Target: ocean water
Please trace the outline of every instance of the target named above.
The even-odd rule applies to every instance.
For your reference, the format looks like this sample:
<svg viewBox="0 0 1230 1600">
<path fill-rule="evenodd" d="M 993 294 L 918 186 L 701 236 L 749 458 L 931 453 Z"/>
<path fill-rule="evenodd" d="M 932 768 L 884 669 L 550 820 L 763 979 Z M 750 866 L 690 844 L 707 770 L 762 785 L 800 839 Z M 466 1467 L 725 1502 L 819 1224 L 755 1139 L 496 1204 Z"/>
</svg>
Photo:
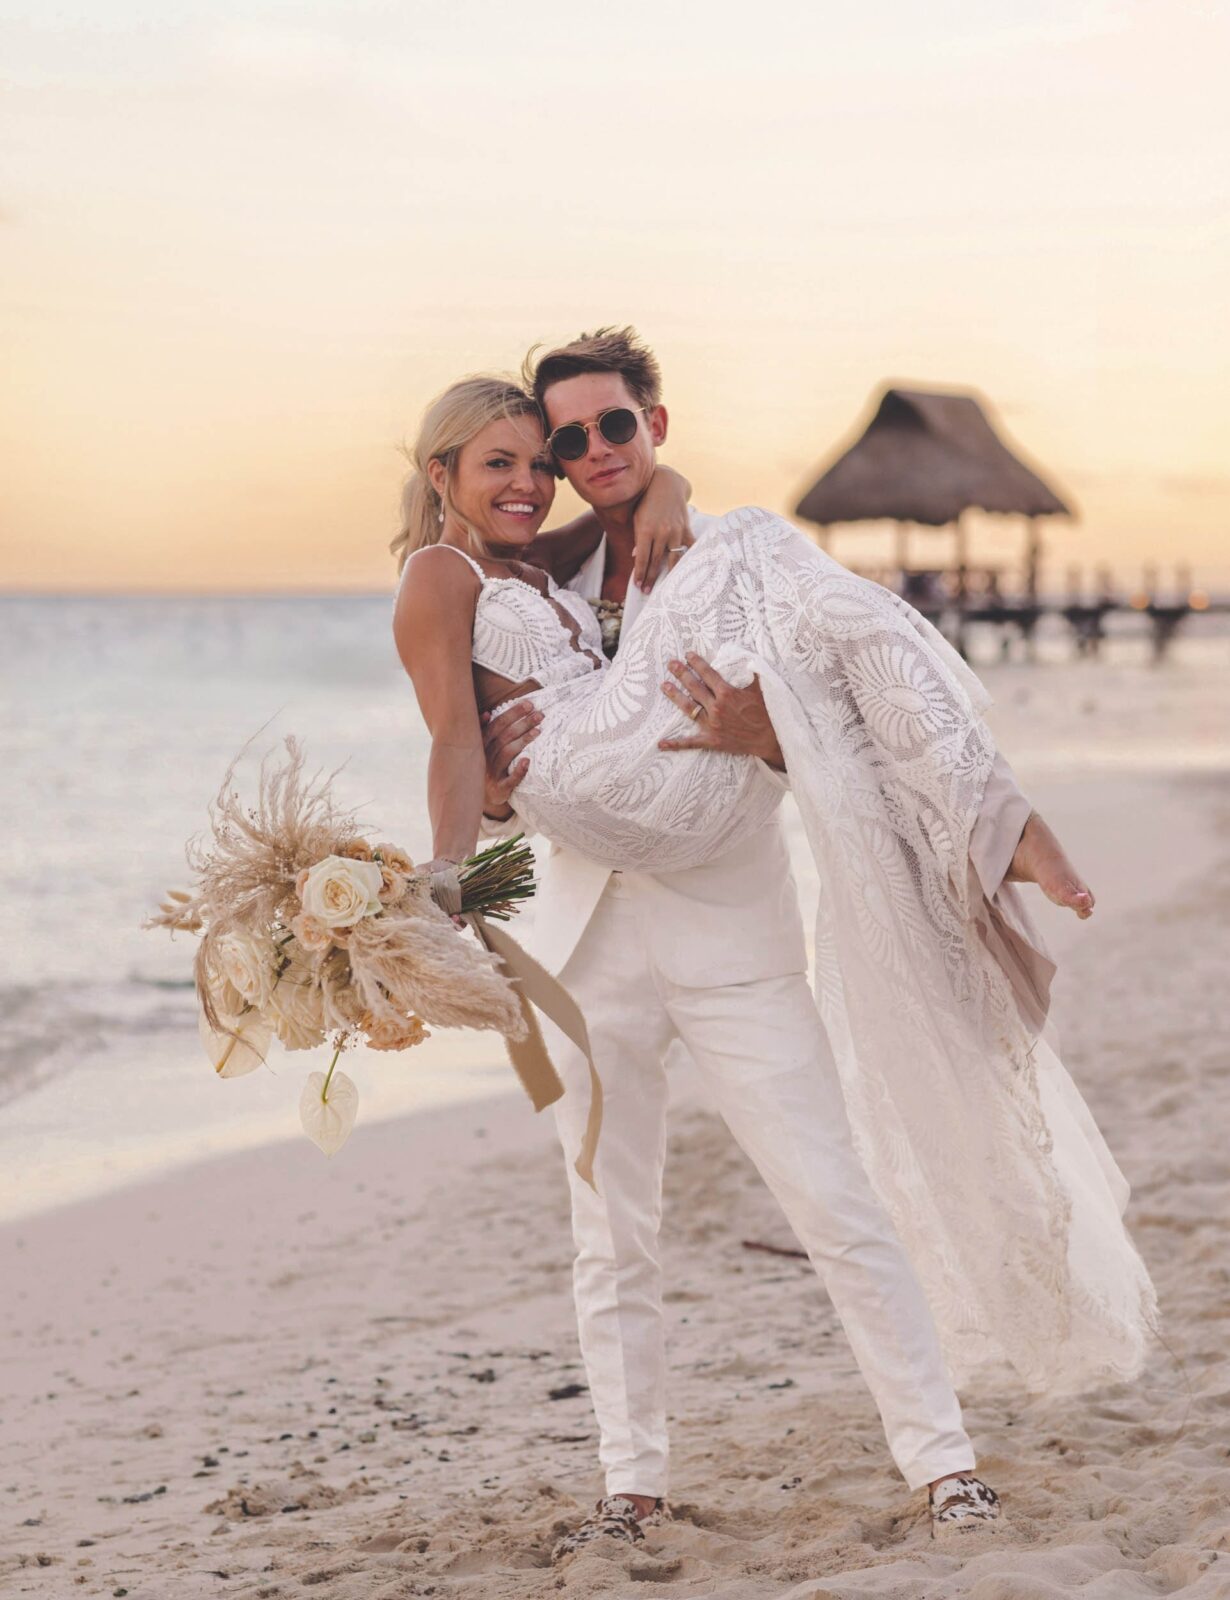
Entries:
<svg viewBox="0 0 1230 1600">
<path fill-rule="evenodd" d="M 275 1053 L 269 1069 L 231 1082 L 217 1080 L 199 1048 L 190 972 L 194 939 L 140 928 L 165 888 L 186 883 L 184 841 L 206 825 L 206 803 L 245 741 L 253 740 L 237 771 L 240 787 L 254 784 L 259 758 L 292 732 L 305 740 L 310 768 L 337 769 L 336 794 L 359 811 L 371 837 L 395 839 L 421 860 L 431 850 L 423 797 L 428 743 L 391 640 L 388 598 L 96 598 L 0 597 L 1 756 L 8 801 L 0 881 L 0 1216 L 20 1214 L 222 1150 L 298 1136 L 298 1085 L 325 1053 Z M 996 729 L 1023 778 L 1098 768 L 1230 770 L 1230 640 L 1211 618 L 1157 670 L 1139 636 L 1112 640 L 1104 661 L 1072 663 L 1060 637 L 1046 640 L 1039 665 L 987 666 L 983 676 L 997 698 Z M 493 1035 L 450 1032 L 405 1055 L 355 1053 L 346 1065 L 360 1086 L 360 1120 L 482 1095 L 514 1083 Z M 805 895 L 816 889 L 797 828 L 793 848 Z"/>
<path fill-rule="evenodd" d="M 10 804 L 0 876 L 0 1216 L 88 1192 L 179 1161 L 297 1133 L 298 1085 L 325 1052 L 277 1053 L 270 1070 L 227 1082 L 215 1079 L 200 1048 L 191 980 L 193 936 L 140 928 L 165 888 L 187 883 L 184 842 L 206 825 L 206 804 L 246 740 L 257 737 L 238 769 L 239 786 L 254 785 L 260 756 L 291 732 L 305 740 L 310 768 L 341 768 L 333 787 L 342 801 L 359 809 L 375 837 L 397 840 L 422 860 L 431 850 L 423 803 L 427 744 L 409 685 L 391 646 L 389 599 L 8 599 L 0 602 L 0 682 L 4 683 L 3 766 Z M 356 1054 L 347 1064 L 360 1086 L 363 1118 L 489 1091 L 509 1079 L 498 1038 L 452 1032 L 406 1055 Z"/>
</svg>

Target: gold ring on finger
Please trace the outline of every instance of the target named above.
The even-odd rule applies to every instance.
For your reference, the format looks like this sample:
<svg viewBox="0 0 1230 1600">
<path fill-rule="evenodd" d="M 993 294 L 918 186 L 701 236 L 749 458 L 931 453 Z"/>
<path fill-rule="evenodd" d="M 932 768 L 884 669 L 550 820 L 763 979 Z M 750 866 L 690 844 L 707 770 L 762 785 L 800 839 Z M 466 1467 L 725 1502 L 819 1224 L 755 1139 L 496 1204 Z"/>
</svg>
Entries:
<svg viewBox="0 0 1230 1600">
<path fill-rule="evenodd" d="M 703 708 L 699 703 L 695 703 L 692 707 L 688 714 L 693 721 L 697 720 L 701 715 Z"/>
</svg>

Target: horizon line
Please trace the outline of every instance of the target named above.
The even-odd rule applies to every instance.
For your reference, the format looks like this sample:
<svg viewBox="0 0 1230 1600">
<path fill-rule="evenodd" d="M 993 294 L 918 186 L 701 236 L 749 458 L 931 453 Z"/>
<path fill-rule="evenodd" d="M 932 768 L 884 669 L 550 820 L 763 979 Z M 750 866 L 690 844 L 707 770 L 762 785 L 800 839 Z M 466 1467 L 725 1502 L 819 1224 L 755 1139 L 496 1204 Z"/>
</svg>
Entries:
<svg viewBox="0 0 1230 1600">
<path fill-rule="evenodd" d="M 391 598 L 394 589 L 354 589 L 332 586 L 327 588 L 275 589 L 162 588 L 148 587 L 120 588 L 86 588 L 10 587 L 0 588 L 0 600 L 29 599 L 134 599 L 177 598 L 214 599 Z"/>
<path fill-rule="evenodd" d="M 396 586 L 385 589 L 344 589 L 335 587 L 311 589 L 249 589 L 239 590 L 178 588 L 88 589 L 0 588 L 0 602 L 28 600 L 143 600 L 288 601 L 304 599 L 373 600 L 393 601 Z M 1193 591 L 1202 593 L 1217 607 L 1230 604 L 1230 565 L 1218 563 L 1212 569 L 1218 576 L 1203 584 L 1193 581 Z M 1071 592 L 1062 581 L 1040 585 L 1039 597 L 1058 604 L 1068 599 Z M 1142 592 L 1142 584 L 1119 574 L 1113 587 L 1127 594 Z M 1172 588 L 1163 575 L 1156 592 Z M 851 567 L 856 576 L 870 576 Z"/>
</svg>

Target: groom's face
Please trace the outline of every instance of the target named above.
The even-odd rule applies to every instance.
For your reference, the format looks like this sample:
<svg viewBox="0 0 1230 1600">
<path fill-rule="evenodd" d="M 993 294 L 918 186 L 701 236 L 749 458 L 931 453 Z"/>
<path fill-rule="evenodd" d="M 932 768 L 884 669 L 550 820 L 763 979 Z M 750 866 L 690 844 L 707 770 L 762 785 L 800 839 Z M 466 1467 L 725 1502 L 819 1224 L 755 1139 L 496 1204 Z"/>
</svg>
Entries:
<svg viewBox="0 0 1230 1600">
<path fill-rule="evenodd" d="M 547 389 L 542 399 L 551 430 L 568 423 L 589 424 L 587 452 L 577 460 L 558 463 L 578 495 L 597 510 L 617 508 L 637 500 L 646 488 L 654 471 L 656 447 L 666 438 L 667 414 L 662 405 L 641 412 L 639 403 L 619 374 L 589 373 L 558 381 Z M 622 407 L 635 411 L 637 418 L 636 432 L 626 444 L 609 443 L 597 426 L 597 418 L 605 411 Z"/>
</svg>

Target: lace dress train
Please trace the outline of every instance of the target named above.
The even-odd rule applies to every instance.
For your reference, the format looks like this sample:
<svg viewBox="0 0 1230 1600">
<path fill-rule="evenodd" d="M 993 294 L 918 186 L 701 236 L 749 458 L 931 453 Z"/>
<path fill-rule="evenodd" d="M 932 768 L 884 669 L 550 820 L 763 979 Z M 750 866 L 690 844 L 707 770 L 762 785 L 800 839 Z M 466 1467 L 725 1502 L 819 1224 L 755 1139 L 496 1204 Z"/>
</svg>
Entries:
<svg viewBox="0 0 1230 1600">
<path fill-rule="evenodd" d="M 695 649 L 733 682 L 759 675 L 822 884 L 815 943 L 817 996 L 839 1064 L 856 1145 L 929 1296 L 955 1382 L 984 1363 L 1008 1361 L 1029 1387 L 1062 1394 L 1138 1373 L 1157 1320 L 1153 1285 L 1120 1219 L 1128 1189 L 1070 1077 L 1017 1005 L 1011 984 L 977 932 L 968 845 L 996 751 L 984 720 L 985 690 L 938 633 L 904 601 L 833 562 L 782 517 L 751 507 L 721 518 L 656 589 L 608 669 L 562 674 L 533 695 L 545 716 L 514 804 L 528 829 L 612 867 L 668 872 L 716 858 L 768 820 L 781 791 L 758 761 L 709 753 L 660 753 L 657 740 L 689 724 L 660 692 L 669 661 Z"/>
</svg>

